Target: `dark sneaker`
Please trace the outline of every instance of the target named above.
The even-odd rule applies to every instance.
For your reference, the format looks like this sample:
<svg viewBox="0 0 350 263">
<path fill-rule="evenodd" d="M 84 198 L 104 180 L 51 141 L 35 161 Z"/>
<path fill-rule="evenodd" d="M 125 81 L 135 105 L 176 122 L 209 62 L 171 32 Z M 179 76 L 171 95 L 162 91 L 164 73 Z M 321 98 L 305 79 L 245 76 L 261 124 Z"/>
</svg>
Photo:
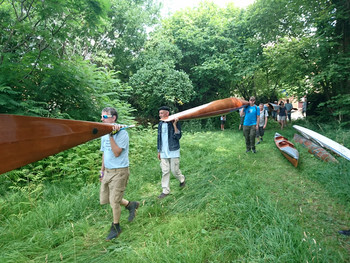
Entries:
<svg viewBox="0 0 350 263">
<path fill-rule="evenodd" d="M 178 185 L 182 188 L 185 187 L 186 184 L 185 179 L 183 182 Z"/>
<path fill-rule="evenodd" d="M 262 143 L 263 139 L 262 136 L 260 140 L 261 140 Z"/>
<path fill-rule="evenodd" d="M 259 140 L 256 144 L 256 145 L 260 144 L 260 142 Z"/>
<path fill-rule="evenodd" d="M 119 236 L 121 232 L 122 232 L 119 224 L 116 224 L 112 223 L 112 224 L 109 235 L 107 236 L 106 241 L 109 241 Z"/>
<path fill-rule="evenodd" d="M 162 193 L 158 196 L 159 199 L 163 199 L 164 197 L 168 196 L 168 194 Z"/>
<path fill-rule="evenodd" d="M 251 151 L 254 153 L 256 153 L 256 150 L 254 149 Z"/>
<path fill-rule="evenodd" d="M 350 229 L 348 230 L 337 231 L 339 232 L 337 233 L 341 233 L 339 234 L 350 236 Z"/>
<path fill-rule="evenodd" d="M 248 149 L 247 148 L 246 153 L 250 152 L 250 149 Z"/>
<path fill-rule="evenodd" d="M 129 214 L 128 221 L 131 222 L 132 222 L 136 215 L 137 210 L 139 206 L 139 202 L 131 201 L 126 207 L 127 210 L 129 210 Z"/>
</svg>

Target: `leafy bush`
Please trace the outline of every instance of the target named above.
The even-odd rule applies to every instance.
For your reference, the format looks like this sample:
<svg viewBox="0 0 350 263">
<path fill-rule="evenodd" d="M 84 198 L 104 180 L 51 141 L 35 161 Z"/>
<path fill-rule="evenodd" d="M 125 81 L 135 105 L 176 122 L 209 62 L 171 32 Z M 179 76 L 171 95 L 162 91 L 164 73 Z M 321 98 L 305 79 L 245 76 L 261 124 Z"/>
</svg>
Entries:
<svg viewBox="0 0 350 263">
<path fill-rule="evenodd" d="M 63 181 L 73 187 L 79 188 L 87 183 L 91 183 L 95 181 L 101 164 L 101 154 L 99 151 L 99 140 L 95 140 L 57 154 L 15 170 L 6 173 L 2 178 L 3 183 L 10 189 L 15 190 L 22 190 L 28 193 L 37 192 L 37 188 L 41 188 L 43 183 L 57 183 Z M 2 188 L 0 194 L 3 195 L 6 191 L 6 189 Z"/>
<path fill-rule="evenodd" d="M 327 111 L 331 113 L 335 118 L 341 127 L 350 127 L 350 94 L 341 94 L 343 95 L 338 95 L 333 97 L 329 100 L 325 102 L 319 104 L 318 107 L 321 109 L 327 109 Z"/>
</svg>

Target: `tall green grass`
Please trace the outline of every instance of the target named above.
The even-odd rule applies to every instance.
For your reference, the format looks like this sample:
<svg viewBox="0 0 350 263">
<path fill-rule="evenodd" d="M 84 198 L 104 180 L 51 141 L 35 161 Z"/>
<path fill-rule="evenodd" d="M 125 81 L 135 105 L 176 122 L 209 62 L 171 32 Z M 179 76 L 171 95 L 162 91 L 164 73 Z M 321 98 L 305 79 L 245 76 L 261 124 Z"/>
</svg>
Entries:
<svg viewBox="0 0 350 263">
<path fill-rule="evenodd" d="M 295 131 L 290 127 L 282 131 L 278 130 L 278 124 L 270 122 L 263 143 L 257 146 L 257 154 L 246 154 L 243 133 L 235 129 L 221 131 L 185 132 L 181 141 L 181 169 L 187 180 L 187 186 L 180 190 L 178 181 L 171 179 L 171 195 L 161 200 L 156 199 L 161 192 L 160 181 L 161 175 L 156 149 L 156 130 L 130 131 L 130 165 L 131 174 L 125 198 L 142 202 L 136 218 L 131 224 L 127 222 L 128 210 L 122 211 L 121 225 L 124 232 L 112 242 L 105 242 L 112 216 L 109 206 L 99 206 L 99 188 L 98 175 L 101 159 L 98 140 L 89 143 L 0 177 L 0 262 L 349 262 L 350 238 L 338 235 L 337 231 L 343 228 L 350 228 L 350 191 L 349 162 L 339 157 L 340 164 L 323 163 L 309 154 L 307 150 L 296 144 L 301 156 L 300 165 L 296 169 L 284 158 L 274 145 L 273 136 L 276 131 L 292 139 Z M 348 131 L 338 131 L 339 135 Z"/>
</svg>

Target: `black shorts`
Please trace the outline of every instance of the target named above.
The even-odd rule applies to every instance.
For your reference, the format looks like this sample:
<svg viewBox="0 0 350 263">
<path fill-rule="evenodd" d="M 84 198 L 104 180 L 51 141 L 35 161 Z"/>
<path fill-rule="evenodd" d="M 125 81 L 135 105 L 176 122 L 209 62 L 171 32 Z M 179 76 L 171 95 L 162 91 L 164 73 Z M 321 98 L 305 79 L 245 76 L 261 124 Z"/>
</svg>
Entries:
<svg viewBox="0 0 350 263">
<path fill-rule="evenodd" d="M 260 137 L 264 136 L 264 128 L 259 126 L 258 131 L 257 129 L 256 137 Z"/>
</svg>

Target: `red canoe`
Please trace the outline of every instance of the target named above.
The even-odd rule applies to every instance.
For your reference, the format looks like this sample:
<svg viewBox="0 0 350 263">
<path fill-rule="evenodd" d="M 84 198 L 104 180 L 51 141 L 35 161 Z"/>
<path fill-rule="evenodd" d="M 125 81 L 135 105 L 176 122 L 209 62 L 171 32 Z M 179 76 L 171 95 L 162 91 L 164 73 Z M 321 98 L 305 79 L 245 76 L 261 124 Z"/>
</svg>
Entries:
<svg viewBox="0 0 350 263">
<path fill-rule="evenodd" d="M 326 162 L 338 162 L 333 156 L 320 146 L 305 138 L 304 137 L 297 134 L 294 134 L 294 141 L 299 143 L 303 146 L 307 148 L 309 153 L 313 154 L 317 158 Z"/>
<path fill-rule="evenodd" d="M 239 109 L 245 105 L 250 104 L 246 101 L 241 99 L 235 98 L 227 98 L 225 99 L 217 100 L 197 107 L 180 112 L 169 116 L 169 117 L 161 119 L 163 121 L 172 121 L 177 118 L 180 120 L 198 119 L 217 116 L 223 115 L 228 113 Z"/>
<path fill-rule="evenodd" d="M 0 114 L 0 174 L 20 167 L 68 149 L 88 141 L 102 136 L 113 131 L 111 124 L 106 124 L 94 122 L 81 121 L 58 119 L 35 117 Z"/>
<path fill-rule="evenodd" d="M 292 143 L 288 141 L 289 140 L 278 133 L 275 133 L 275 135 L 274 140 L 277 147 L 284 156 L 296 167 L 298 166 L 299 154 L 298 150 L 295 147 Z"/>
</svg>

